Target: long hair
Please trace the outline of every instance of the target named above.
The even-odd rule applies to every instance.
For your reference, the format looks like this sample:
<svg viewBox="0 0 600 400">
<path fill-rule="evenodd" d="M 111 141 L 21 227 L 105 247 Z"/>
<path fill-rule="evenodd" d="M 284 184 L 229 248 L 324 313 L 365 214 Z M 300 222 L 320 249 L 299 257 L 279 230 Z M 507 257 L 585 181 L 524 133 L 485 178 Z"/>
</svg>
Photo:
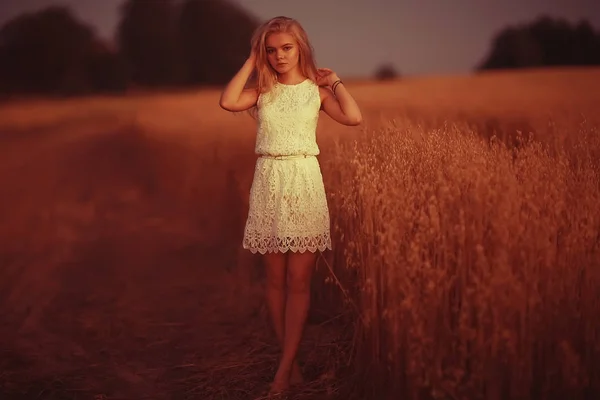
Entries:
<svg viewBox="0 0 600 400">
<path fill-rule="evenodd" d="M 255 70 L 251 86 L 257 89 L 259 93 L 265 93 L 269 91 L 277 81 L 277 73 L 270 65 L 267 58 L 266 45 L 266 40 L 270 34 L 282 32 L 292 35 L 296 41 L 299 49 L 299 66 L 302 74 L 312 81 L 316 83 L 317 75 L 317 69 L 314 54 L 314 50 L 309 41 L 308 36 L 303 28 L 297 20 L 283 16 L 278 16 L 267 21 L 258 27 L 253 34 L 251 41 L 251 46 L 256 55 L 256 59 Z M 250 111 L 251 115 L 255 116 L 255 106 Z"/>
</svg>

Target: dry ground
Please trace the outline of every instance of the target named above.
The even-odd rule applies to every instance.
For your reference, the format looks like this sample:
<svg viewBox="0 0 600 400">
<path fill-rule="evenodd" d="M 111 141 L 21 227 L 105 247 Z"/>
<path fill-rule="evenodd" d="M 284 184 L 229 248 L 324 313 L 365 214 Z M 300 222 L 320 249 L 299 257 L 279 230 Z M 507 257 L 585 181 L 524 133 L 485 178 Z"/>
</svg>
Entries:
<svg viewBox="0 0 600 400">
<path fill-rule="evenodd" d="M 51 102 L 43 100 L 4 104 L 0 109 L 0 315 L 0 399 L 251 399 L 259 396 L 274 372 L 277 352 L 260 297 L 260 261 L 239 248 L 253 166 L 253 122 L 245 115 L 229 115 L 217 107 L 217 91 L 124 98 L 98 98 Z M 508 135 L 517 130 L 541 132 L 552 129 L 547 120 L 580 113 L 600 121 L 600 70 L 594 69 L 414 79 L 389 83 L 357 83 L 351 86 L 366 116 L 364 128 L 337 127 L 325 116 L 319 129 L 325 180 L 333 173 L 325 164 L 335 151 L 334 141 L 348 140 L 393 119 L 410 119 L 430 128 L 448 121 L 466 121 L 486 135 Z M 298 391 L 296 398 L 349 398 L 343 391 L 350 376 L 343 363 L 350 332 L 346 318 L 337 318 L 339 289 L 323 282 L 336 255 L 328 254 L 319 260 L 319 273 L 315 278 L 314 306 L 301 355 L 310 384 Z"/>
</svg>

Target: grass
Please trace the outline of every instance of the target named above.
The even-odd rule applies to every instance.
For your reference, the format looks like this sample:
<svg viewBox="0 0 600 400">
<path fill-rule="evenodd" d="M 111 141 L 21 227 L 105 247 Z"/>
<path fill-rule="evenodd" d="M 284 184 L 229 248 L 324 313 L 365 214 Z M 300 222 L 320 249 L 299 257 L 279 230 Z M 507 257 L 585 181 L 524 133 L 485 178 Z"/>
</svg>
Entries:
<svg viewBox="0 0 600 400">
<path fill-rule="evenodd" d="M 319 130 L 320 157 L 332 215 L 335 250 L 319 260 L 310 322 L 301 355 L 310 384 L 296 392 L 297 398 L 424 399 L 587 399 L 600 389 L 600 323 L 596 315 L 600 304 L 600 167 L 599 104 L 598 69 L 573 69 L 417 79 L 388 83 L 356 84 L 351 88 L 363 110 L 367 124 L 360 128 L 340 127 L 323 115 Z M 0 393 L 9 398 L 84 399 L 169 398 L 256 399 L 272 375 L 278 353 L 260 297 L 260 260 L 239 249 L 253 169 L 254 126 L 246 116 L 233 116 L 217 109 L 218 92 L 208 92 L 54 102 L 42 101 L 3 105 L 0 111 L 1 149 L 0 182 L 6 195 L 0 201 L 0 255 L 3 371 L 0 375 Z"/>
<path fill-rule="evenodd" d="M 345 266 L 355 272 L 345 286 L 354 288 L 353 300 L 358 304 L 360 322 L 357 338 L 357 366 L 369 366 L 362 370 L 377 398 L 381 398 L 380 387 L 405 398 L 493 399 L 510 398 L 588 398 L 600 389 L 600 322 L 597 317 L 600 304 L 600 162 L 597 156 L 600 142 L 597 129 L 581 132 L 575 148 L 550 150 L 534 140 L 524 140 L 519 148 L 507 147 L 502 142 L 482 140 L 476 133 L 460 127 L 424 132 L 418 140 L 409 134 L 417 130 L 410 126 L 393 126 L 342 150 L 330 169 L 339 171 L 339 182 L 356 182 L 355 186 L 333 185 L 338 250 L 344 254 Z"/>
</svg>

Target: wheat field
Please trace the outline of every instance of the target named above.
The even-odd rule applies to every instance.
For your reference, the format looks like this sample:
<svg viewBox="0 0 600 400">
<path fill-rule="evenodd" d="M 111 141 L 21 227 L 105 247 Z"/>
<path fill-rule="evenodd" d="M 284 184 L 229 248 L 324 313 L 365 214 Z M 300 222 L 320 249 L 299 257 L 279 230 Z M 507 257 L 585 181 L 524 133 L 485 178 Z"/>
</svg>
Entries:
<svg viewBox="0 0 600 400">
<path fill-rule="evenodd" d="M 318 259 L 311 314 L 300 356 L 308 383 L 291 394 L 298 399 L 590 399 L 600 389 L 600 69 L 563 69 L 489 73 L 473 76 L 408 78 L 392 82 L 349 82 L 366 120 L 362 127 L 340 127 L 323 114 L 319 126 L 320 159 L 331 211 L 334 249 Z M 2 190 L 0 216 L 0 339 L 0 397 L 12 399 L 258 399 L 275 369 L 278 352 L 261 298 L 261 260 L 240 249 L 254 162 L 254 123 L 246 114 L 229 114 L 218 107 L 218 89 L 193 92 L 53 101 L 32 99 L 0 105 L 0 186 Z"/>
</svg>

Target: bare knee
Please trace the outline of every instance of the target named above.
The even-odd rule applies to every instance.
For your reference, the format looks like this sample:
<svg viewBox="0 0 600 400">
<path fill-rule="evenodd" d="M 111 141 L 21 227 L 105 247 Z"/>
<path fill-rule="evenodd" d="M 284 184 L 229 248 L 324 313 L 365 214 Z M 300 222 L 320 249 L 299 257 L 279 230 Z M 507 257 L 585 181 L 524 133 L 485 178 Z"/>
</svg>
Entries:
<svg viewBox="0 0 600 400">
<path fill-rule="evenodd" d="M 280 275 L 282 276 L 278 275 L 274 276 L 270 275 L 267 276 L 266 285 L 267 285 L 267 289 L 274 291 L 285 291 L 286 287 L 286 278 L 284 274 Z"/>
<path fill-rule="evenodd" d="M 313 254 L 299 254 L 291 255 L 290 258 L 287 276 L 287 287 L 289 292 L 296 293 L 306 293 L 310 291 L 311 278 L 314 267 L 315 256 Z"/>
</svg>

